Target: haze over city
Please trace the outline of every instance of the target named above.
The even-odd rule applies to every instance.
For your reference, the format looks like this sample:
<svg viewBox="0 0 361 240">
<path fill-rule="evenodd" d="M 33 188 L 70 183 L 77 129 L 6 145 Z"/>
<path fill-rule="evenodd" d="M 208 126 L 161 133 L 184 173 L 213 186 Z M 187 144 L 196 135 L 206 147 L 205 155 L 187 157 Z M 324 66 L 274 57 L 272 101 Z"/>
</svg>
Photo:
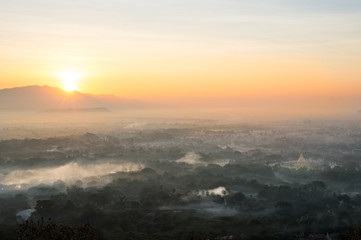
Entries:
<svg viewBox="0 0 361 240">
<path fill-rule="evenodd" d="M 361 2 L 356 0 L 268 0 L 221 1 L 217 0 L 133 0 L 51 0 L 14 0 L 0 3 L 0 239 L 10 240 L 49 239 L 113 239 L 250 240 L 261 239 L 332 240 L 361 239 L 361 13 Z"/>
</svg>

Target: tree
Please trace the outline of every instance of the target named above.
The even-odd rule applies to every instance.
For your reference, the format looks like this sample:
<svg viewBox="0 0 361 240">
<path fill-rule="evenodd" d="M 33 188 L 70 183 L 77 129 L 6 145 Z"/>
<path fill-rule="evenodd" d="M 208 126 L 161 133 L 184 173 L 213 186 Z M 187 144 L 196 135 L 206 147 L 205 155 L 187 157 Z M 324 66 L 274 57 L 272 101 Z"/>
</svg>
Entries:
<svg viewBox="0 0 361 240">
<path fill-rule="evenodd" d="M 42 217 L 39 221 L 35 222 L 31 221 L 27 221 L 19 226 L 18 236 L 17 240 L 27 240 L 31 239 L 42 240 L 67 240 L 65 239 L 78 240 L 84 239 L 91 240 L 96 240 L 95 231 L 89 224 L 84 224 L 79 226 L 73 227 L 57 224 L 51 221 L 45 222 Z"/>
</svg>

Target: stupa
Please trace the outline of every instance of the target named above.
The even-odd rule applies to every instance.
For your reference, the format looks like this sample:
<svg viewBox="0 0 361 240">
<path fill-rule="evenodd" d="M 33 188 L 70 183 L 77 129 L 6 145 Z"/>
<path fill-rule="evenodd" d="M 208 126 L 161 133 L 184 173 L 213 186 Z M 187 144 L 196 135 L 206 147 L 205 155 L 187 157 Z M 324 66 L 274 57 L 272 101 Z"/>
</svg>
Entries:
<svg viewBox="0 0 361 240">
<path fill-rule="evenodd" d="M 295 162 L 295 167 L 298 168 L 309 168 L 311 167 L 310 163 L 306 161 L 303 155 L 303 153 L 300 153 L 300 155 L 296 163 Z"/>
</svg>

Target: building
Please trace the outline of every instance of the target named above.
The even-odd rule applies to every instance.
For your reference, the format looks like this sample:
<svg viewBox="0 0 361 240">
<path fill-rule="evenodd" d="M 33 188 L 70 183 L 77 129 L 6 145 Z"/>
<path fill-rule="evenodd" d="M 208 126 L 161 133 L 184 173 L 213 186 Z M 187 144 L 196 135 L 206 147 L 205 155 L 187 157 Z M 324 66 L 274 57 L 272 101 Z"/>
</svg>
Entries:
<svg viewBox="0 0 361 240">
<path fill-rule="evenodd" d="M 309 168 L 311 167 L 310 163 L 306 161 L 303 155 L 303 153 L 301 153 L 297 161 L 294 166 L 297 168 Z"/>
</svg>

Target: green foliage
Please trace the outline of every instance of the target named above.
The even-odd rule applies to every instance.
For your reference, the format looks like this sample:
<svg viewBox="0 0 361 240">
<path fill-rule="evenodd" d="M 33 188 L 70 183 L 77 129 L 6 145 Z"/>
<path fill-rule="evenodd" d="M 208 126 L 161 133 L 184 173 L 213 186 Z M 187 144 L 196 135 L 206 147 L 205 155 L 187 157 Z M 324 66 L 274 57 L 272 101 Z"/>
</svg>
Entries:
<svg viewBox="0 0 361 240">
<path fill-rule="evenodd" d="M 84 224 L 76 227 L 71 227 L 54 223 L 50 220 L 46 222 L 42 217 L 39 221 L 35 222 L 31 221 L 27 221 L 19 226 L 19 229 L 17 239 L 20 240 L 82 240 L 80 239 L 95 240 L 96 236 L 95 230 L 88 224 Z"/>
<path fill-rule="evenodd" d="M 21 226 L 18 232 L 24 234 L 32 227 L 39 229 L 47 228 L 56 239 L 56 232 L 78 231 L 75 226 L 91 226 L 93 236 L 97 239 L 218 239 L 227 236 L 232 236 L 236 239 L 289 239 L 302 233 L 306 234 L 322 232 L 340 232 L 353 227 L 361 218 L 355 209 L 358 209 L 360 196 L 350 197 L 344 194 L 336 194 L 329 189 L 325 181 L 315 180 L 302 184 L 268 184 L 261 180 L 265 178 L 243 178 L 250 167 L 234 165 L 199 167 L 181 174 L 159 173 L 149 168 L 141 172 L 128 174 L 122 178 L 116 178 L 104 187 L 82 187 L 80 183 L 67 187 L 64 193 L 53 193 L 43 186 L 44 191 L 51 195 L 38 197 L 34 213 L 29 221 Z M 26 195 L 19 194 L 0 199 L 0 203 L 6 208 L 0 209 L 0 236 L 14 236 L 16 223 L 14 217 L 18 210 L 29 208 Z M 225 196 L 206 194 L 202 197 L 196 194 L 201 190 L 205 192 L 223 185 L 227 190 Z M 259 167 L 251 171 L 257 175 L 265 172 L 265 176 L 272 177 L 268 172 L 269 168 Z M 42 217 L 54 219 L 50 222 L 41 222 Z M 40 192 L 36 187 L 31 189 L 32 193 Z"/>
</svg>

